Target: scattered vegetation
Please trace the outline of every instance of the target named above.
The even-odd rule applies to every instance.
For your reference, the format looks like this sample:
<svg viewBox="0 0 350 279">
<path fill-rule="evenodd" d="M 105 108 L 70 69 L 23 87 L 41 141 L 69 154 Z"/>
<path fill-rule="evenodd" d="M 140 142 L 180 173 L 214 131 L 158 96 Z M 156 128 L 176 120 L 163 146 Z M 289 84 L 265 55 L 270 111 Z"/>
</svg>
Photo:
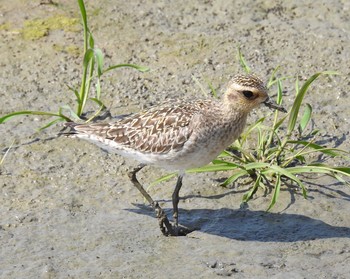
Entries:
<svg viewBox="0 0 350 279">
<path fill-rule="evenodd" d="M 36 115 L 52 117 L 53 119 L 39 130 L 45 129 L 60 121 L 70 121 L 82 119 L 88 121 L 90 121 L 101 113 L 105 106 L 101 100 L 101 86 L 100 82 L 102 75 L 111 70 L 126 67 L 130 67 L 142 72 L 148 71 L 148 68 L 132 64 L 119 64 L 111 66 L 105 69 L 103 66 L 104 62 L 103 52 L 100 49 L 95 47 L 95 42 L 92 34 L 88 26 L 88 21 L 84 1 L 82 0 L 77 0 L 79 6 L 83 27 L 84 44 L 83 49 L 83 68 L 80 86 L 76 87 L 68 86 L 69 90 L 75 94 L 76 100 L 76 106 L 75 110 L 68 105 L 59 107 L 58 112 L 32 111 L 24 110 L 11 113 L 0 118 L 0 124 L 14 117 L 25 115 Z M 40 32 L 46 32 L 54 21 L 56 25 L 61 24 L 71 26 L 76 22 L 63 17 L 61 21 L 56 17 L 52 17 L 47 20 L 37 20 L 30 22 L 29 27 L 37 26 L 37 25 L 41 26 Z M 85 109 L 87 102 L 92 102 L 96 104 L 98 108 L 94 114 L 88 119 L 86 119 Z M 95 90 L 91 90 L 94 85 Z"/>
<path fill-rule="evenodd" d="M 295 83 L 296 96 L 292 106 L 286 115 L 276 110 L 273 114 L 272 126 L 266 117 L 262 117 L 248 127 L 238 140 L 226 150 L 210 165 L 188 171 L 193 172 L 230 171 L 231 175 L 221 185 L 226 186 L 243 177 L 250 178 L 252 187 L 243 195 L 243 202 L 248 202 L 259 188 L 273 191 L 272 197 L 268 209 L 269 210 L 274 206 L 278 199 L 280 191 L 283 186 L 301 189 L 303 198 L 307 198 L 307 188 L 299 175 L 310 174 L 324 174 L 332 177 L 340 182 L 350 184 L 341 176 L 350 177 L 350 166 L 339 167 L 323 164 L 319 160 L 314 162 L 313 158 L 320 158 L 316 154 L 326 157 L 341 157 L 349 159 L 349 152 L 340 149 L 322 146 L 316 143 L 316 137 L 320 130 L 308 128 L 312 115 L 312 105 L 303 102 L 311 84 L 322 75 L 334 75 L 336 72 L 324 71 L 315 74 L 305 81 L 300 88 L 298 77 Z M 278 66 L 273 72 L 268 83 L 268 89 L 276 84 L 277 92 L 277 104 L 283 104 L 282 83 L 286 78 L 276 76 Z M 249 74 L 250 70 L 241 52 L 239 50 L 239 60 L 245 71 Z M 305 112 L 300 116 L 301 107 Z"/>
<path fill-rule="evenodd" d="M 324 71 L 313 75 L 300 86 L 297 78 L 295 84 L 296 96 L 290 110 L 285 114 L 274 110 L 271 125 L 271 117 L 262 117 L 248 127 L 238 140 L 234 143 L 209 165 L 187 171 L 187 173 L 212 172 L 225 171 L 231 174 L 221 185 L 225 187 L 244 178 L 248 178 L 251 186 L 243 196 L 242 202 L 246 204 L 261 187 L 266 194 L 273 192 L 270 203 L 267 210 L 269 210 L 276 204 L 282 187 L 290 187 L 291 190 L 300 189 L 303 197 L 307 199 L 307 187 L 300 177 L 306 174 L 322 174 L 330 176 L 342 183 L 350 184 L 343 177 L 350 178 L 350 167 L 346 166 L 338 167 L 325 164 L 312 159 L 321 157 L 315 155 L 322 155 L 325 162 L 329 157 L 341 157 L 349 159 L 350 152 L 344 150 L 318 145 L 315 140 L 320 130 L 309 128 L 312 117 L 312 106 L 304 102 L 304 98 L 313 82 L 321 76 L 338 74 L 331 71 Z M 280 105 L 283 101 L 282 84 L 286 77 L 277 77 L 278 66 L 273 72 L 269 80 L 267 87 L 277 86 L 277 96 L 276 103 Z M 239 49 L 238 54 L 240 64 L 248 74 L 250 69 L 245 60 L 243 55 Z M 172 178 L 177 173 L 172 173 L 156 180 L 149 187 Z M 209 86 L 214 97 L 218 95 L 210 84 Z M 300 116 L 301 108 L 305 112 Z M 196 84 L 200 82 L 195 79 Z M 201 84 L 200 89 L 204 90 Z"/>
<path fill-rule="evenodd" d="M 297 78 L 295 84 L 296 95 L 292 106 L 286 115 L 276 110 L 272 115 L 272 126 L 270 117 L 262 117 L 248 127 L 238 140 L 209 165 L 200 168 L 188 170 L 189 173 L 200 172 L 227 171 L 230 175 L 221 185 L 226 186 L 244 177 L 251 179 L 251 188 L 243 195 L 243 202 L 248 202 L 260 187 L 267 193 L 273 193 L 268 209 L 269 210 L 276 204 L 282 187 L 301 188 L 302 196 L 307 197 L 307 188 L 299 175 L 307 174 L 323 174 L 328 175 L 343 183 L 348 183 L 343 177 L 350 178 L 350 166 L 336 167 L 313 160 L 315 154 L 319 154 L 325 157 L 343 157 L 348 159 L 349 152 L 335 148 L 321 146 L 316 141 L 316 137 L 319 131 L 308 127 L 312 117 L 312 105 L 303 102 L 309 88 L 320 76 L 337 74 L 334 72 L 327 71 L 314 74 L 300 86 Z M 76 108 L 74 109 L 67 105 L 60 107 L 57 112 L 31 111 L 19 111 L 8 114 L 0 118 L 0 124 L 14 117 L 25 115 L 39 115 L 55 118 L 40 129 L 44 129 L 60 121 L 71 121 L 81 119 L 89 121 L 99 115 L 105 107 L 101 99 L 101 87 L 100 80 L 102 75 L 111 70 L 124 67 L 130 67 L 143 72 L 148 71 L 148 68 L 131 64 L 119 64 L 103 69 L 103 54 L 101 50 L 95 47 L 95 42 L 89 27 L 85 7 L 83 0 L 78 0 L 83 25 L 84 43 L 83 69 L 80 87 L 68 87 L 76 96 Z M 268 87 L 276 86 L 277 94 L 277 103 L 281 104 L 283 100 L 282 88 L 285 77 L 277 77 L 278 66 L 273 72 L 268 83 Z M 88 101 L 96 104 L 98 109 L 88 120 L 84 110 Z M 239 50 L 239 61 L 246 72 L 251 71 Z M 171 178 L 175 174 L 170 174 L 158 179 L 152 185 Z M 0 166 L 6 157 L 6 153 L 0 161 Z M 211 85 L 212 92 L 216 97 L 216 93 Z M 301 108 L 305 112 L 300 116 Z M 95 91 L 91 90 L 95 84 Z M 45 28 L 42 32 L 48 32 Z"/>
</svg>

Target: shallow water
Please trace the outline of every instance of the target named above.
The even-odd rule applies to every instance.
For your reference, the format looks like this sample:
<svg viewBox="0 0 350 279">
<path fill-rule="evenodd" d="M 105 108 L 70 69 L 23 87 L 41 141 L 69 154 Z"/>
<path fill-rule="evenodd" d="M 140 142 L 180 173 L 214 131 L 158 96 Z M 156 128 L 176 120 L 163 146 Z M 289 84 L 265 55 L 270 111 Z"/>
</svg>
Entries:
<svg viewBox="0 0 350 279">
<path fill-rule="evenodd" d="M 63 138 L 43 141 L 59 132 L 60 127 L 54 127 L 40 134 L 32 134 L 35 129 L 47 123 L 47 119 L 36 117 L 23 117 L 0 126 L 0 149 L 7 148 L 14 139 L 19 147 L 11 150 L 1 168 L 0 177 L 0 278 L 212 278 L 226 276 L 238 278 L 347 278 L 350 273 L 349 261 L 350 257 L 350 189 L 322 176 L 308 181 L 309 198 L 305 201 L 298 192 L 282 190 L 279 202 L 270 214 L 264 213 L 270 199 L 259 192 L 248 208 L 239 208 L 245 186 L 234 185 L 229 189 L 218 187 L 218 179 L 227 177 L 227 173 L 185 175 L 180 204 L 180 223 L 199 229 L 185 237 L 164 237 L 160 235 L 154 214 L 128 180 L 126 173 L 135 163 L 105 152 L 86 142 Z M 223 88 L 227 79 L 241 71 L 236 55 L 239 45 L 253 71 L 267 79 L 276 65 L 281 65 L 280 74 L 294 77 L 298 75 L 301 81 L 321 70 L 337 70 L 341 76 L 321 77 L 311 88 L 306 100 L 313 105 L 315 125 L 321 132 L 323 143 L 349 150 L 348 91 L 350 48 L 349 2 L 345 1 L 290 1 L 286 3 L 271 1 L 212 1 L 184 3 L 180 1 L 145 1 L 140 2 L 89 1 L 90 25 L 98 45 L 106 54 L 106 64 L 128 62 L 149 66 L 151 71 L 143 74 L 130 69 L 124 69 L 107 74 L 103 79 L 104 103 L 110 104 L 113 115 L 136 111 L 169 98 L 191 98 L 204 96 L 191 76 L 196 77 L 204 86 L 208 80 L 218 89 Z M 71 18 L 79 16 L 75 1 L 60 1 L 58 6 L 40 5 L 40 1 L 26 1 L 0 2 L 1 18 L 0 27 L 1 97 L 0 115 L 22 109 L 57 111 L 58 105 L 73 104 L 74 97 L 65 85 L 75 86 L 80 82 L 81 60 L 76 51 L 82 44 L 81 33 L 73 28 L 65 31 L 48 26 L 44 37 L 31 41 L 21 35 L 25 21 L 56 16 Z M 150 189 L 151 194 L 170 213 L 172 187 L 176 181 L 170 181 Z M 150 183 L 166 172 L 146 167 L 139 176 L 143 183 Z M 294 78 L 285 82 L 285 106 L 289 106 L 294 96 Z M 253 113 L 250 119 L 264 115 L 269 110 L 262 108 Z M 349 163 L 341 160 L 328 163 Z"/>
</svg>

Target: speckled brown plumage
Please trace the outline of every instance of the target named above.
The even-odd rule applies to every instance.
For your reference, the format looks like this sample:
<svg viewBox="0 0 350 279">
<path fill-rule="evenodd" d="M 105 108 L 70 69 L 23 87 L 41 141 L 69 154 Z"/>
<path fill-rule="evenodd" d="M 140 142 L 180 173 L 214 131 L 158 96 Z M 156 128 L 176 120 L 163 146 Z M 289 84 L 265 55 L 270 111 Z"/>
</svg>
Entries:
<svg viewBox="0 0 350 279">
<path fill-rule="evenodd" d="M 74 127 L 73 133 L 83 133 L 87 135 L 94 135 L 102 139 L 111 140 L 120 145 L 120 148 L 129 148 L 137 150 L 144 153 L 152 153 L 157 154 L 166 153 L 172 150 L 177 150 L 183 147 L 184 143 L 189 139 L 193 131 L 191 123 L 193 115 L 200 112 L 201 110 L 210 108 L 212 101 L 199 101 L 191 103 L 179 103 L 163 105 L 162 107 L 156 107 L 140 113 L 134 114 L 119 121 L 113 123 L 91 124 L 86 125 L 66 124 L 68 126 Z"/>
<path fill-rule="evenodd" d="M 222 100 L 196 100 L 184 102 L 169 102 L 129 116 L 111 123 L 80 124 L 72 123 L 64 124 L 72 129 L 67 135 L 91 141 L 106 149 L 126 157 L 131 157 L 144 165 L 149 164 L 172 170 L 180 170 L 180 175 L 173 196 L 173 202 L 175 226 L 177 228 L 178 200 L 178 194 L 182 184 L 182 176 L 185 169 L 202 166 L 209 163 L 224 149 L 239 137 L 244 128 L 249 112 L 262 103 L 274 108 L 281 109 L 277 106 L 268 102 L 267 90 L 263 83 L 258 77 L 251 75 L 237 75 L 229 82 Z M 161 230 L 165 235 L 173 234 L 172 229 L 164 213 L 143 188 L 136 178 L 136 174 L 142 167 L 134 169 L 130 176 L 132 182 L 152 205 L 157 213 Z"/>
</svg>

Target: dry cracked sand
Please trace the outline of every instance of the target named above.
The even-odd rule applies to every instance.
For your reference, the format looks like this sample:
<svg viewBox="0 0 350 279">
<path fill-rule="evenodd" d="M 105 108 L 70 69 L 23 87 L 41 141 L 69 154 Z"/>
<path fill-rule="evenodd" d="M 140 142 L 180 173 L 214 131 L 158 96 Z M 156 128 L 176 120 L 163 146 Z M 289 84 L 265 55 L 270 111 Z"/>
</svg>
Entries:
<svg viewBox="0 0 350 279">
<path fill-rule="evenodd" d="M 310 178 L 307 183 L 309 198 L 304 200 L 298 192 L 282 191 L 278 203 L 269 214 L 265 212 L 271 197 L 258 192 L 247 208 L 239 208 L 245 187 L 238 184 L 225 188 L 219 186 L 219 181 L 229 173 L 192 174 L 185 177 L 180 202 L 180 222 L 199 229 L 185 237 L 161 237 L 154 214 L 128 180 L 126 173 L 136 163 L 105 152 L 89 143 L 65 138 L 47 139 L 56 135 L 60 127 L 54 126 L 39 134 L 34 131 L 49 121 L 43 117 L 36 116 L 13 119 L 0 126 L 0 149 L 5 150 L 14 140 L 16 148 L 11 149 L 1 166 L 0 179 L 0 278 L 218 278 L 229 276 L 236 278 L 350 278 L 350 188 L 324 176 Z M 297 75 L 302 82 L 314 73 L 325 70 L 336 70 L 342 75 L 320 78 L 311 88 L 306 100 L 313 105 L 314 127 L 320 130 L 319 143 L 349 150 L 349 121 L 350 1 L 188 1 L 94 1 L 87 4 L 90 26 L 98 46 L 106 54 L 105 63 L 109 65 L 128 62 L 148 66 L 151 70 L 145 74 L 127 68 L 111 72 L 103 76 L 103 101 L 109 106 L 113 115 L 134 112 L 170 98 L 196 98 L 204 95 L 192 76 L 205 85 L 208 80 L 218 89 L 223 87 L 230 77 L 242 71 L 237 58 L 237 47 L 240 46 L 252 71 L 267 79 L 276 66 L 280 65 L 279 75 L 294 77 L 284 82 L 285 106 L 289 107 L 294 97 L 294 80 Z M 0 1 L 0 60 L 1 66 L 0 115 L 20 110 L 57 111 L 59 106 L 74 103 L 74 97 L 66 85 L 77 86 L 80 80 L 82 36 L 77 1 L 14 1 Z M 175 180 L 153 187 L 150 192 L 167 210 L 171 209 L 170 197 Z M 148 185 L 165 172 L 148 166 L 139 177 Z M 265 107 L 251 114 L 250 121 L 269 112 Z M 328 160 L 329 164 L 349 164 L 344 160 Z"/>
</svg>

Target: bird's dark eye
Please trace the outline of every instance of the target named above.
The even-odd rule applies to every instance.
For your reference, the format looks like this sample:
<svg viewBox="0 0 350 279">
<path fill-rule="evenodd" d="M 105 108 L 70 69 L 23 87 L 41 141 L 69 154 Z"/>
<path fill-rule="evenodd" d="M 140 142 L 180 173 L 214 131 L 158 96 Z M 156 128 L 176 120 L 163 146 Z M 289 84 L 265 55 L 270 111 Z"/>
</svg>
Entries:
<svg viewBox="0 0 350 279">
<path fill-rule="evenodd" d="M 244 90 L 243 92 L 242 90 L 243 95 L 248 99 L 253 99 L 254 97 L 254 96 L 253 92 L 248 90 Z"/>
</svg>

